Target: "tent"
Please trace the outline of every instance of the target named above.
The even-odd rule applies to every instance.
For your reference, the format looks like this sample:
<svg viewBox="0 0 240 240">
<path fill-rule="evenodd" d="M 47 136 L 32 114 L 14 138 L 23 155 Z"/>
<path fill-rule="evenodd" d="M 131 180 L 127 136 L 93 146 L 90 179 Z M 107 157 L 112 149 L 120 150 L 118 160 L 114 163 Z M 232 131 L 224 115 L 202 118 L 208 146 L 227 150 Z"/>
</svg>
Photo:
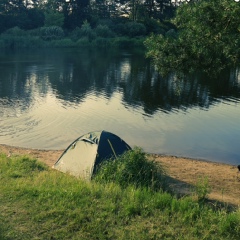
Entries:
<svg viewBox="0 0 240 240">
<path fill-rule="evenodd" d="M 98 165 L 103 161 L 120 155 L 126 151 L 132 149 L 129 145 L 119 137 L 112 133 L 105 131 L 97 131 L 88 133 L 78 138 L 70 144 L 57 161 L 52 167 L 62 172 L 68 173 L 75 176 L 90 180 L 92 176 L 95 172 Z"/>
</svg>

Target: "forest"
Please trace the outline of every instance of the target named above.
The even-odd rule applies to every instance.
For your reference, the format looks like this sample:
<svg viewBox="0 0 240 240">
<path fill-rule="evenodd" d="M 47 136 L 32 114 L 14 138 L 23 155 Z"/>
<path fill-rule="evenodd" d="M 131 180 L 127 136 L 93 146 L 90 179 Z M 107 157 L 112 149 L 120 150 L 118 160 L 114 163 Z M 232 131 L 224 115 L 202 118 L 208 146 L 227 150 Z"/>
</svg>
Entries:
<svg viewBox="0 0 240 240">
<path fill-rule="evenodd" d="M 173 2 L 170 0 L 1 0 L 0 5 L 0 48 L 9 48 L 13 49 L 24 48 L 51 47 L 75 47 L 91 45 L 91 46 L 104 47 L 111 45 L 116 46 L 121 45 L 122 47 L 143 46 L 144 38 L 152 33 L 157 34 L 164 34 L 174 26 L 169 21 L 174 15 L 176 8 L 179 4 L 179 1 Z"/>
<path fill-rule="evenodd" d="M 19 0 L 1 0 L 0 7 L 0 33 L 2 33 L 10 28 L 17 27 L 24 30 L 30 30 L 42 27 L 57 26 L 62 28 L 66 31 L 71 31 L 82 26 L 84 22 L 88 22 L 93 29 L 99 24 L 110 26 L 112 24 L 111 29 L 115 31 L 124 33 L 124 29 L 120 29 L 122 24 L 125 24 L 129 22 L 143 24 L 134 26 L 136 28 L 142 28 L 141 34 L 144 35 L 150 32 L 157 32 L 157 23 L 167 20 L 173 17 L 176 6 L 177 5 L 170 0 L 98 0 Z"/>
</svg>

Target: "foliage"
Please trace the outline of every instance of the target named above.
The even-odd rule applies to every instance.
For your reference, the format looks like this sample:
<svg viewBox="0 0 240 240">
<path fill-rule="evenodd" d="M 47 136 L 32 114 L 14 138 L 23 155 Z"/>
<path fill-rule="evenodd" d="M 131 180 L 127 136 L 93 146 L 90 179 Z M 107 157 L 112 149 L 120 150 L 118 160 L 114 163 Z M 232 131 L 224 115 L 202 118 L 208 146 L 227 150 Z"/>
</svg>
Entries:
<svg viewBox="0 0 240 240">
<path fill-rule="evenodd" d="M 154 19 L 148 19 L 148 18 L 144 20 L 143 23 L 146 29 L 146 33 L 149 34 L 153 33 L 156 34 L 164 34 L 165 32 L 168 28 L 166 25 L 167 23 L 166 21 L 164 24 L 158 20 Z"/>
<path fill-rule="evenodd" d="M 23 30 L 18 27 L 14 27 L 12 28 L 11 28 L 5 31 L 4 33 L 5 35 L 18 36 L 26 36 L 29 34 L 24 30 Z"/>
<path fill-rule="evenodd" d="M 78 27 L 77 27 L 67 35 L 74 41 L 77 41 L 80 37 L 81 39 L 81 29 Z"/>
<path fill-rule="evenodd" d="M 112 161 L 106 161 L 102 163 L 94 179 L 100 182 L 114 182 L 118 184 L 122 187 L 126 187 L 130 185 L 134 185 L 136 187 L 145 187 L 154 190 L 159 190 L 164 188 L 164 181 L 165 173 L 163 169 L 160 165 L 153 161 L 149 161 L 145 153 L 139 148 L 135 148 L 134 150 L 127 151 L 116 159 Z"/>
<path fill-rule="evenodd" d="M 169 0 L 151 1 L 118 1 L 118 3 L 106 1 L 91 1 L 87 0 L 65 1 L 61 0 L 47 1 L 31 0 L 33 1 L 12 1 L 2 0 L 0 4 L 0 34 L 9 29 L 18 28 L 27 32 L 21 32 L 30 36 L 38 37 L 47 42 L 32 45 L 38 47 L 43 44 L 46 48 L 51 46 L 50 41 L 61 40 L 65 37 L 75 42 L 91 45 L 92 42 L 95 48 L 97 40 L 103 47 L 107 41 L 102 38 L 107 38 L 126 37 L 124 41 L 117 39 L 112 45 L 130 48 L 136 43 L 142 47 L 142 41 L 126 39 L 129 38 L 138 38 L 143 37 L 151 32 L 160 33 L 164 33 L 166 25 L 163 21 L 166 8 L 169 4 Z M 27 46 L 19 40 L 17 46 L 26 48 Z M 132 22 L 130 19 L 131 10 L 135 16 Z M 1 38 L 1 46 L 4 46 L 4 42 Z M 60 42 L 64 45 L 62 40 L 57 42 L 60 47 Z M 69 40 L 66 40 L 67 45 L 70 44 Z M 126 46 L 128 41 L 131 46 Z M 88 44 L 84 41 L 88 39 Z M 100 38 L 95 41 L 96 37 Z M 162 13 L 159 15 L 159 10 Z M 80 44 L 75 44 L 76 47 Z"/>
<path fill-rule="evenodd" d="M 80 37 L 82 38 L 78 39 L 76 43 L 78 47 L 90 47 L 91 45 L 91 44 L 88 38 L 86 37 Z"/>
<path fill-rule="evenodd" d="M 37 8 L 28 8 L 30 9 L 26 9 L 26 12 L 25 16 L 20 12 L 18 17 L 17 15 L 17 26 L 18 26 L 23 29 L 28 30 L 38 28 L 43 26 L 44 24 L 45 17 L 43 11 Z"/>
<path fill-rule="evenodd" d="M 126 33 L 129 37 L 144 36 L 146 33 L 146 27 L 141 23 L 134 22 L 131 22 L 127 23 L 125 27 L 126 29 L 125 28 Z"/>
<path fill-rule="evenodd" d="M 7 29 L 9 28 L 16 27 L 16 26 L 21 28 L 27 30 L 40 27 L 43 26 L 44 22 L 44 15 L 43 11 L 39 9 L 32 6 L 33 7 L 27 7 L 28 2 L 22 1 L 23 0 L 18 1 L 14 0 L 14 1 L 1 0 L 0 5 L 0 23 L 2 20 L 4 24 L 0 24 L 0 32 L 2 32 Z M 33 0 L 32 3 L 34 2 Z"/>
<path fill-rule="evenodd" d="M 98 1 L 82 0 L 67 1 L 63 0 L 54 0 L 50 1 L 38 0 L 27 1 L 21 0 L 0 0 L 0 33 L 10 28 L 17 26 L 23 29 L 28 30 L 46 26 L 46 27 L 55 26 L 63 27 L 65 31 L 71 31 L 77 27 L 80 27 L 86 20 L 90 23 L 92 27 L 96 26 L 98 21 L 112 21 L 119 22 L 123 19 L 131 19 L 135 22 L 143 22 L 147 19 L 152 19 L 161 20 L 168 19 L 174 12 L 175 7 L 171 2 L 171 0 L 160 0 L 154 1 L 146 0 L 142 1 L 136 0 L 126 0 L 116 1 L 102 0 Z"/>
<path fill-rule="evenodd" d="M 42 27 L 40 30 L 40 35 L 42 39 L 47 40 L 53 40 L 62 39 L 64 36 L 64 32 L 62 28 L 57 26 L 52 26 L 48 27 Z"/>
<path fill-rule="evenodd" d="M 64 17 L 63 13 L 50 10 L 49 10 L 45 12 L 45 19 L 44 26 L 47 27 L 54 26 L 63 27 L 64 21 Z"/>
<path fill-rule="evenodd" d="M 93 40 L 95 38 L 95 34 L 88 21 L 84 21 L 84 22 L 81 27 L 80 30 L 80 35 L 81 37 L 85 37 L 89 39 L 87 40 Z"/>
<path fill-rule="evenodd" d="M 11 49 L 15 49 L 15 50 L 24 48 L 27 49 L 44 47 L 45 45 L 44 41 L 38 37 L 36 36 L 20 35 L 20 36 L 8 34 L 2 34 L 0 40 L 0 48 Z"/>
<path fill-rule="evenodd" d="M 228 66 L 237 64 L 240 57 L 240 18 L 240 4 L 234 1 L 224 0 L 203 0 L 199 1 L 194 1 L 188 4 L 182 4 L 177 10 L 176 17 L 172 20 L 178 30 L 177 36 L 150 36 L 145 43 L 148 50 L 147 56 L 153 58 L 153 61 L 161 72 L 175 70 L 175 69 L 184 70 L 194 70 L 200 68 L 208 72 L 212 72 L 212 69 L 219 71 Z"/>
<path fill-rule="evenodd" d="M 199 178 L 195 187 L 195 194 L 196 194 L 199 201 L 203 201 L 206 200 L 207 196 L 210 193 L 210 189 L 209 182 L 207 177 L 203 178 L 204 177 L 200 178 Z"/>
<path fill-rule="evenodd" d="M 10 158 L 0 153 L 0 204 L 1 208 L 0 215 L 0 239 L 26 240 L 35 239 L 154 239 L 217 239 L 222 240 L 240 239 L 240 210 L 229 212 L 224 208 L 215 208 L 203 202 L 199 202 L 190 197 L 177 198 L 165 192 L 154 192 L 144 188 L 137 188 L 130 186 L 123 188 L 114 183 L 102 184 L 94 182 L 84 182 L 72 176 L 53 170 L 33 159 L 26 157 L 13 156 Z M 141 159 L 143 154 L 139 152 Z"/>
<path fill-rule="evenodd" d="M 121 23 L 121 22 L 116 25 L 114 29 L 117 34 L 119 35 L 131 37 L 143 36 L 146 35 L 146 27 L 141 23 L 125 21 Z"/>
<path fill-rule="evenodd" d="M 97 36 L 101 37 L 106 38 L 114 37 L 114 34 L 111 30 L 107 25 L 98 25 L 95 30 Z"/>
</svg>

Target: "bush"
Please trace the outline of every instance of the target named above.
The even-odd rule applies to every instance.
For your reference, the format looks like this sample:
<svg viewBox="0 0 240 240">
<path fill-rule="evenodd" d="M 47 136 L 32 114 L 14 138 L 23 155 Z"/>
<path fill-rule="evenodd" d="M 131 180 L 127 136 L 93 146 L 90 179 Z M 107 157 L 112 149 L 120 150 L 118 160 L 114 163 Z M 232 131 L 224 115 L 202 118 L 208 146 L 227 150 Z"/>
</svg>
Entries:
<svg viewBox="0 0 240 240">
<path fill-rule="evenodd" d="M 80 39 L 82 34 L 81 33 L 81 29 L 78 27 L 76 27 L 69 35 L 69 37 L 74 41 L 78 41 L 76 40 Z"/>
<path fill-rule="evenodd" d="M 210 189 L 209 182 L 207 177 L 203 178 L 199 178 L 196 184 L 195 189 L 195 193 L 197 196 L 198 201 L 204 201 L 207 197 L 207 196 L 210 192 L 211 190 Z"/>
<path fill-rule="evenodd" d="M 83 37 L 79 39 L 76 43 L 77 46 L 80 47 L 87 47 L 91 45 L 91 43 L 90 43 L 88 38 L 87 37 Z"/>
<path fill-rule="evenodd" d="M 62 28 L 57 26 L 52 26 L 48 27 L 44 27 L 40 28 L 40 35 L 42 39 L 47 40 L 58 40 L 63 38 L 64 36 L 64 32 Z"/>
<path fill-rule="evenodd" d="M 79 35 L 80 33 L 80 37 L 87 37 L 89 41 L 93 40 L 95 37 L 95 33 L 92 29 L 90 25 L 86 20 L 81 27 L 80 31 Z"/>
<path fill-rule="evenodd" d="M 145 25 L 141 23 L 133 22 L 126 22 L 124 23 L 120 23 L 116 24 L 114 31 L 120 35 L 131 37 L 144 36 L 145 36 L 147 32 L 146 29 Z"/>
<path fill-rule="evenodd" d="M 104 25 L 98 25 L 95 30 L 95 31 L 97 35 L 97 36 L 105 38 L 109 38 L 114 36 L 114 34 L 110 29 L 108 26 Z"/>
<path fill-rule="evenodd" d="M 135 186 L 137 188 L 147 188 L 153 190 L 159 190 L 165 188 L 165 173 L 163 169 L 160 165 L 153 161 L 148 160 L 146 155 L 140 148 L 136 148 L 126 152 L 120 156 L 116 159 L 111 161 L 104 161 L 97 170 L 96 176 L 93 178 L 97 181 L 106 183 L 110 182 L 114 182 L 125 188 L 131 185 Z"/>
<path fill-rule="evenodd" d="M 146 35 L 146 26 L 145 28 L 144 24 L 135 22 L 130 22 L 126 24 L 126 28 L 125 33 L 130 37 L 142 36 Z"/>
<path fill-rule="evenodd" d="M 18 27 L 15 27 L 11 28 L 5 31 L 3 34 L 14 36 L 27 36 L 28 34 L 27 32 L 23 30 Z"/>
</svg>

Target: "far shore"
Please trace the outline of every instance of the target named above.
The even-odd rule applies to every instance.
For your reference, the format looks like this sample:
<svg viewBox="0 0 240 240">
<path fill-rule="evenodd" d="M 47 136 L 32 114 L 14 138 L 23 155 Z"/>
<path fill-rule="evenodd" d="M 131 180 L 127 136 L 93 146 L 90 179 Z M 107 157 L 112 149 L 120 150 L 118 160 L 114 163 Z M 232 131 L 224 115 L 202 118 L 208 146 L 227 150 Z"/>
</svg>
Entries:
<svg viewBox="0 0 240 240">
<path fill-rule="evenodd" d="M 213 200 L 240 207 L 240 173 L 237 168 L 237 166 L 194 159 L 156 154 L 149 154 L 149 157 L 162 164 L 165 168 L 168 174 L 173 180 L 173 187 L 177 193 L 184 194 L 188 194 L 192 191 L 193 187 L 199 180 L 199 178 L 207 178 L 211 188 L 211 192 L 208 197 Z M 14 155 L 27 155 L 45 163 L 50 167 L 56 162 L 63 152 L 65 150 L 47 150 L 35 149 L 16 147 L 0 144 L 0 153 L 3 153 L 10 157 Z"/>
</svg>

